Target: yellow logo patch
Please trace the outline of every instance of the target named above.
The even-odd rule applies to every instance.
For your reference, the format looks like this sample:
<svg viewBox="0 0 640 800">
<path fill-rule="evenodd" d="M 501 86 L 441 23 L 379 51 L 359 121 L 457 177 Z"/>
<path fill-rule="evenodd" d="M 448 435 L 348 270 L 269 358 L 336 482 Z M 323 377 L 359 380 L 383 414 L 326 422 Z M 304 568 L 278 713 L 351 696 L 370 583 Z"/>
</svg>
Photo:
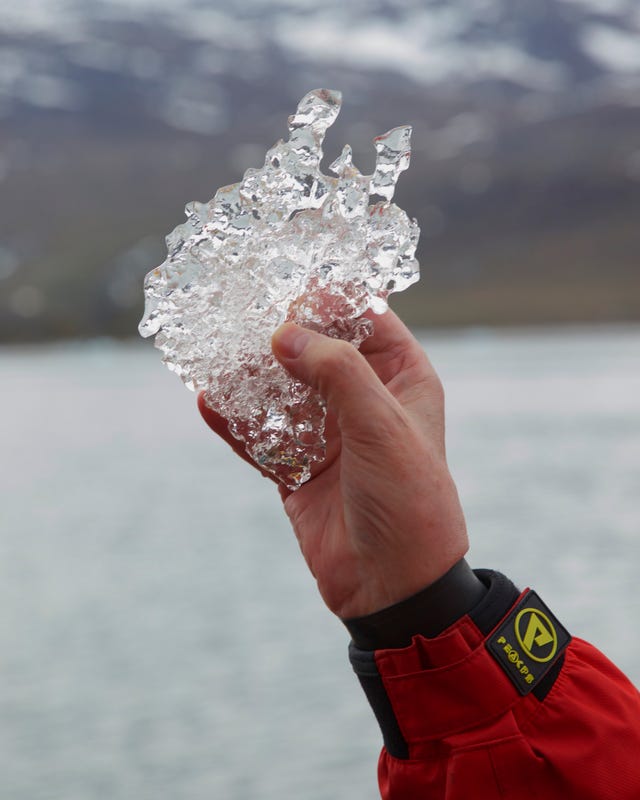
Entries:
<svg viewBox="0 0 640 800">
<path fill-rule="evenodd" d="M 488 638 L 486 646 L 522 695 L 526 694 L 532 690 L 560 657 L 572 639 L 569 634 L 535 592 L 529 590 Z"/>
<path fill-rule="evenodd" d="M 557 651 L 558 640 L 555 628 L 548 616 L 538 609 L 532 608 L 524 608 L 517 614 L 515 622 L 515 631 L 518 642 L 527 656 L 540 663 L 545 663 L 553 659 Z"/>
</svg>

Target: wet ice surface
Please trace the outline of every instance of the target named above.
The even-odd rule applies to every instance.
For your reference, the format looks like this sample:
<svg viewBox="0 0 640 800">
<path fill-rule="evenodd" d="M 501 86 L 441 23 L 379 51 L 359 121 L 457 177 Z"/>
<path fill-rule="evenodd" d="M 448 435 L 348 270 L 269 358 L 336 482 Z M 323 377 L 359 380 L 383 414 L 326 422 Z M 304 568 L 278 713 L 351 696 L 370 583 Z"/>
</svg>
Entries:
<svg viewBox="0 0 640 800">
<path fill-rule="evenodd" d="M 336 177 L 324 175 L 320 169 L 324 136 L 340 111 L 341 93 L 322 89 L 307 93 L 289 120 L 289 140 L 276 143 L 267 153 L 263 168 L 247 170 L 241 183 L 221 188 L 209 203 L 190 203 L 186 209 L 188 219 L 167 237 L 168 257 L 162 265 L 148 274 L 145 283 L 146 306 L 139 332 L 144 336 L 156 335 L 155 344 L 163 352 L 163 361 L 194 391 L 204 390 L 207 404 L 230 421 L 230 431 L 244 442 L 250 457 L 293 489 L 309 478 L 311 465 L 325 457 L 324 406 L 318 395 L 288 375 L 271 354 L 270 337 L 280 324 L 289 320 L 358 345 L 372 332 L 372 322 L 361 318 L 364 311 L 385 312 L 389 293 L 402 290 L 419 279 L 415 256 L 419 226 L 391 201 L 400 172 L 409 168 L 411 127 L 398 127 L 375 139 L 376 165 L 373 176 L 362 175 L 353 164 L 348 144 L 330 168 Z"/>
</svg>

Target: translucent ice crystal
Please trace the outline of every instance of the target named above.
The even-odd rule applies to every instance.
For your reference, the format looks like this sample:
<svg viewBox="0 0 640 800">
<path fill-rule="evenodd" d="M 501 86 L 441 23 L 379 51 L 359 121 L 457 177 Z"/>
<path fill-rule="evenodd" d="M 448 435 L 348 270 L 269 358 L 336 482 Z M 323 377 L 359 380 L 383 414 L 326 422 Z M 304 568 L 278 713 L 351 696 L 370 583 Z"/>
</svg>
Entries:
<svg viewBox="0 0 640 800">
<path fill-rule="evenodd" d="M 246 450 L 256 463 L 293 489 L 309 478 L 311 465 L 325 457 L 324 406 L 319 395 L 289 376 L 271 354 L 270 335 L 286 320 L 359 345 L 372 331 L 371 321 L 360 317 L 366 310 L 385 312 L 389 293 L 402 290 L 419 279 L 418 265 L 414 257 L 419 234 L 418 225 L 391 201 L 399 174 L 409 166 L 411 127 L 398 127 L 375 139 L 376 167 L 373 176 L 362 175 L 353 164 L 348 144 L 330 168 L 336 178 L 320 172 L 323 136 L 339 114 L 341 93 L 323 89 L 307 93 L 289 120 L 290 140 L 278 142 L 267 152 L 263 168 L 246 170 L 242 182 L 221 188 L 208 203 L 191 202 L 186 208 L 187 221 L 167 236 L 168 259 L 145 277 L 145 313 L 138 329 L 143 337 L 156 335 L 155 346 L 163 352 L 163 361 L 193 390 L 205 390 L 205 403 L 228 420 L 231 433 L 245 443 Z"/>
</svg>

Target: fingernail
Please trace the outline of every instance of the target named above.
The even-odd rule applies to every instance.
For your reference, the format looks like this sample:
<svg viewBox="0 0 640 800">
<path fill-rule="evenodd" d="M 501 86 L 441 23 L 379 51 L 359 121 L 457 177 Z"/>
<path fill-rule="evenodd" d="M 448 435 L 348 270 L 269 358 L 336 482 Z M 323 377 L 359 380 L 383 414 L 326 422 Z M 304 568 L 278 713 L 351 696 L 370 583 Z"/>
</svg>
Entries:
<svg viewBox="0 0 640 800">
<path fill-rule="evenodd" d="M 304 349 L 310 337 L 308 332 L 293 324 L 285 324 L 278 329 L 274 334 L 273 339 L 273 345 L 280 355 L 286 358 L 293 359 L 298 358 Z"/>
</svg>

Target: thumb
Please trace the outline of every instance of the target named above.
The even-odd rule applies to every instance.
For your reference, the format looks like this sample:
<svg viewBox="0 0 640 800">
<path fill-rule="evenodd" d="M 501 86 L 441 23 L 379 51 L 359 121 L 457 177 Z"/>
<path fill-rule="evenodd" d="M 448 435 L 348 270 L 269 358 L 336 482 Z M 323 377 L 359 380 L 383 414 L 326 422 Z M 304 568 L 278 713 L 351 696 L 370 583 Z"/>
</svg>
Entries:
<svg viewBox="0 0 640 800">
<path fill-rule="evenodd" d="M 329 409 L 336 413 L 343 435 L 350 432 L 371 433 L 378 428 L 385 417 L 396 417 L 401 408 L 384 386 L 364 357 L 352 344 L 301 327 L 293 323 L 286 323 L 277 329 L 272 338 L 272 347 L 274 355 L 293 377 L 310 386 L 320 394 Z"/>
</svg>

